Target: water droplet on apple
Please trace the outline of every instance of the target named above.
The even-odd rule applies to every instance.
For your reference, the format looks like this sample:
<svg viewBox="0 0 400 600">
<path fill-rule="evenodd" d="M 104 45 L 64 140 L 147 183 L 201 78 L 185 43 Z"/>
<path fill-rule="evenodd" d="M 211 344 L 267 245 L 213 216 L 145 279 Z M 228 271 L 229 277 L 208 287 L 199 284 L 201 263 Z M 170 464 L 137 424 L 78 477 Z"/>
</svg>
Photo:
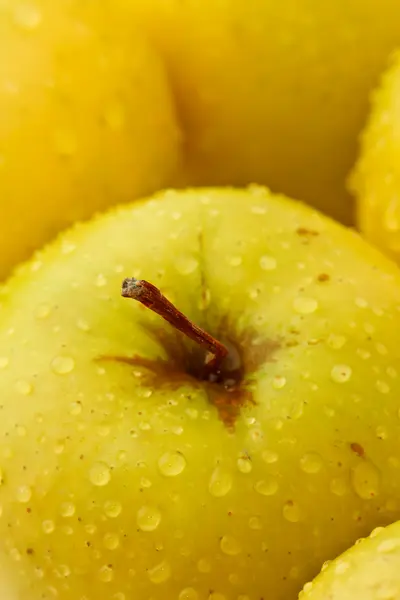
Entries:
<svg viewBox="0 0 400 600">
<path fill-rule="evenodd" d="M 158 461 L 158 466 L 160 471 L 162 475 L 169 477 L 173 477 L 178 475 L 182 473 L 186 466 L 186 461 L 183 455 L 179 452 L 168 452 L 163 454 Z"/>
<path fill-rule="evenodd" d="M 69 411 L 72 416 L 76 416 L 80 414 L 82 411 L 82 407 L 81 402 L 77 401 L 74 401 L 73 403 L 72 401 L 69 407 Z"/>
<path fill-rule="evenodd" d="M 202 573 L 209 573 L 211 570 L 211 565 L 207 559 L 200 559 L 197 564 L 198 571 Z"/>
<path fill-rule="evenodd" d="M 327 342 L 328 346 L 334 349 L 340 350 L 345 344 L 347 340 L 346 339 L 343 335 L 338 335 L 331 333 L 328 337 Z"/>
<path fill-rule="evenodd" d="M 32 384 L 24 380 L 18 380 L 15 384 L 15 388 L 18 393 L 22 395 L 27 396 L 31 394 L 33 390 L 33 388 Z"/>
<path fill-rule="evenodd" d="M 321 469 L 323 464 L 322 459 L 318 454 L 314 453 L 306 453 L 300 460 L 300 467 L 305 473 L 312 474 L 318 473 Z"/>
<path fill-rule="evenodd" d="M 78 319 L 78 320 L 76 324 L 78 329 L 82 330 L 80 331 L 86 332 L 90 331 L 90 327 L 86 320 L 82 319 Z"/>
<path fill-rule="evenodd" d="M 256 516 L 249 518 L 249 528 L 253 530 L 261 530 L 262 528 L 262 522 L 260 518 Z"/>
<path fill-rule="evenodd" d="M 49 534 L 53 533 L 55 529 L 55 525 L 53 521 L 51 520 L 45 520 L 44 522 L 43 520 L 42 527 L 43 531 L 45 534 Z"/>
<path fill-rule="evenodd" d="M 142 531 L 147 532 L 154 531 L 159 525 L 161 521 L 161 512 L 157 508 L 149 506 L 144 506 L 139 509 L 137 516 L 137 525 Z"/>
<path fill-rule="evenodd" d="M 116 534 L 112 533 L 108 533 L 104 535 L 103 541 L 104 547 L 110 550 L 115 550 L 119 545 L 119 536 Z"/>
<path fill-rule="evenodd" d="M 241 547 L 238 541 L 233 537 L 228 535 L 222 537 L 220 543 L 220 548 L 223 553 L 231 556 L 235 556 L 241 553 Z"/>
<path fill-rule="evenodd" d="M 336 383 L 344 383 L 350 380 L 352 373 L 352 368 L 347 365 L 336 365 L 332 368 L 331 373 L 331 379 Z"/>
<path fill-rule="evenodd" d="M 51 364 L 51 368 L 54 373 L 59 375 L 63 375 L 68 374 L 73 371 L 75 366 L 75 362 L 73 358 L 68 356 L 57 356 L 52 360 Z"/>
<path fill-rule="evenodd" d="M 286 378 L 278 375 L 279 376 L 275 376 L 272 381 L 272 387 L 277 390 L 284 388 L 286 384 Z"/>
<path fill-rule="evenodd" d="M 233 267 L 237 267 L 241 265 L 242 263 L 242 257 L 240 256 L 233 256 L 228 258 L 228 264 Z"/>
<path fill-rule="evenodd" d="M 191 588 L 186 588 L 181 591 L 179 595 L 178 600 L 198 600 L 199 597 L 197 591 L 193 588 L 189 587 Z"/>
<path fill-rule="evenodd" d="M 89 535 L 93 535 L 96 533 L 97 529 L 97 528 L 94 524 L 90 524 L 85 525 L 85 530 Z"/>
<path fill-rule="evenodd" d="M 61 504 L 60 509 L 60 515 L 65 518 L 67 518 L 72 517 L 75 513 L 75 506 L 73 503 L 69 502 L 65 502 Z"/>
<path fill-rule="evenodd" d="M 381 553 L 388 553 L 396 551 L 399 547 L 399 540 L 393 539 L 386 539 L 378 545 L 377 550 Z"/>
<path fill-rule="evenodd" d="M 242 456 L 238 458 L 237 463 L 238 468 L 240 472 L 246 474 L 251 472 L 252 470 L 252 463 L 249 457 L 245 456 Z"/>
<path fill-rule="evenodd" d="M 102 462 L 96 462 L 91 468 L 89 473 L 89 477 L 92 484 L 96 486 L 103 486 L 107 485 L 110 481 L 111 477 L 111 472 L 109 467 L 106 463 Z"/>
<path fill-rule="evenodd" d="M 388 437 L 388 433 L 387 429 L 383 426 L 378 426 L 376 429 L 376 435 L 378 439 L 382 440 L 386 440 Z"/>
<path fill-rule="evenodd" d="M 20 553 L 17 548 L 11 548 L 9 552 L 11 559 L 17 562 L 19 562 L 21 559 L 22 558 Z"/>
<path fill-rule="evenodd" d="M 300 521 L 301 517 L 301 513 L 300 508 L 298 504 L 291 500 L 289 500 L 284 504 L 283 511 L 283 515 L 286 520 L 293 523 Z"/>
<path fill-rule="evenodd" d="M 104 565 L 99 569 L 98 576 L 101 582 L 108 583 L 112 581 L 114 576 L 113 569 L 107 565 Z"/>
<path fill-rule="evenodd" d="M 277 262 L 275 258 L 271 256 L 265 255 L 261 257 L 259 261 L 260 266 L 263 270 L 270 271 L 276 269 L 277 265 Z"/>
<path fill-rule="evenodd" d="M 198 260 L 194 257 L 189 255 L 181 255 L 175 258 L 175 267 L 178 273 L 182 275 L 188 275 L 194 272 L 198 268 L 199 264 Z"/>
<path fill-rule="evenodd" d="M 0 369 L 4 369 L 5 368 L 9 365 L 9 361 L 8 357 L 0 356 Z"/>
<path fill-rule="evenodd" d="M 71 574 L 71 569 L 67 566 L 69 565 L 61 564 L 56 568 L 57 575 L 61 578 L 66 578 L 70 576 Z"/>
<path fill-rule="evenodd" d="M 232 478 L 230 474 L 224 471 L 219 467 L 217 467 L 212 474 L 210 479 L 209 486 L 209 490 L 212 495 L 216 497 L 222 497 L 229 493 L 232 487 Z"/>
<path fill-rule="evenodd" d="M 155 584 L 160 584 L 166 582 L 171 576 L 171 569 L 169 563 L 165 561 L 163 561 L 152 568 L 148 570 L 148 576 L 151 582 Z"/>
<path fill-rule="evenodd" d="M 107 280 L 103 273 L 99 273 L 96 277 L 95 281 L 95 285 L 98 287 L 103 287 L 107 285 Z"/>
<path fill-rule="evenodd" d="M 338 496 L 342 496 L 348 493 L 349 489 L 347 483 L 344 479 L 338 478 L 336 478 L 331 481 L 330 485 L 330 489 L 332 493 Z"/>
<path fill-rule="evenodd" d="M 372 463 L 366 460 L 362 460 L 351 472 L 351 481 L 353 489 L 358 496 L 363 499 L 371 499 L 375 497 L 379 494 L 380 486 L 380 479 L 381 479 L 379 471 Z"/>
<path fill-rule="evenodd" d="M 31 31 L 37 28 L 40 24 L 42 20 L 42 16 L 38 8 L 32 4 L 24 2 L 16 5 L 13 10 L 13 15 L 14 23 L 22 29 Z"/>
<path fill-rule="evenodd" d="M 375 386 L 378 392 L 382 393 L 383 394 L 388 394 L 390 391 L 390 387 L 386 382 L 381 380 L 377 380 Z"/>
<path fill-rule="evenodd" d="M 263 459 L 265 463 L 270 464 L 276 463 L 278 460 L 278 455 L 276 452 L 269 450 L 264 450 L 262 453 L 262 459 Z"/>
<path fill-rule="evenodd" d="M 28 503 L 32 496 L 32 491 L 30 487 L 25 485 L 22 485 L 17 488 L 16 494 L 16 498 L 18 502 L 23 503 Z"/>
<path fill-rule="evenodd" d="M 120 515 L 122 511 L 122 507 L 120 503 L 116 501 L 106 501 L 104 505 L 104 511 L 106 515 L 107 516 L 111 518 L 115 518 L 119 516 Z"/>
<path fill-rule="evenodd" d="M 296 313 L 304 315 L 314 313 L 318 307 L 318 303 L 316 299 L 309 297 L 300 296 L 295 298 L 293 302 L 293 307 Z"/>
<path fill-rule="evenodd" d="M 254 487 L 255 491 L 262 495 L 267 496 L 274 495 L 277 491 L 279 486 L 277 480 L 271 476 L 255 483 Z"/>
<path fill-rule="evenodd" d="M 49 305 L 45 304 L 40 304 L 35 311 L 35 317 L 38 319 L 43 319 L 47 318 L 50 314 L 51 312 L 51 308 Z"/>
</svg>

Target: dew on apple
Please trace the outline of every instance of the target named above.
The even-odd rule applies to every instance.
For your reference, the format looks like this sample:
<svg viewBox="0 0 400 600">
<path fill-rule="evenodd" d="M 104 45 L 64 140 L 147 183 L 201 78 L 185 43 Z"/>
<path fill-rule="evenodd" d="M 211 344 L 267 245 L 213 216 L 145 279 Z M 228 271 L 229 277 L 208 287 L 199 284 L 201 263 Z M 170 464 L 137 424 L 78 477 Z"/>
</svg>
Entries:
<svg viewBox="0 0 400 600">
<path fill-rule="evenodd" d="M 104 512 L 106 516 L 112 518 L 116 518 L 120 515 L 122 511 L 122 507 L 120 503 L 117 501 L 106 501 L 104 505 Z"/>
<path fill-rule="evenodd" d="M 331 379 L 336 383 L 345 383 L 350 380 L 352 373 L 352 368 L 347 365 L 340 365 L 340 364 L 334 366 L 331 371 Z"/>
<path fill-rule="evenodd" d="M 191 274 L 198 268 L 199 264 L 198 259 L 192 256 L 188 255 L 180 255 L 175 258 L 175 267 L 178 273 L 182 275 L 187 275 Z"/>
<path fill-rule="evenodd" d="M 388 432 L 386 427 L 382 426 L 378 426 L 376 429 L 376 435 L 378 439 L 382 440 L 386 440 L 388 437 Z"/>
<path fill-rule="evenodd" d="M 241 265 L 242 265 L 243 260 L 241 256 L 232 256 L 227 258 L 228 264 L 233 267 L 237 267 Z"/>
<path fill-rule="evenodd" d="M 235 556 L 241 553 L 242 549 L 238 541 L 233 537 L 229 535 L 226 535 L 221 538 L 220 543 L 220 547 L 222 552 L 227 555 L 231 556 Z"/>
<path fill-rule="evenodd" d="M 80 401 L 74 401 L 73 403 L 72 401 L 69 407 L 69 413 L 73 416 L 78 416 L 82 411 L 82 405 Z"/>
<path fill-rule="evenodd" d="M 256 516 L 252 517 L 250 517 L 249 522 L 249 528 L 253 530 L 261 530 L 262 528 L 262 522 L 260 518 Z"/>
<path fill-rule="evenodd" d="M 282 389 L 286 384 L 286 378 L 283 376 L 278 375 L 274 377 L 272 381 L 272 387 L 277 390 L 280 389 Z"/>
<path fill-rule="evenodd" d="M 385 381 L 381 380 L 377 380 L 375 384 L 375 386 L 378 392 L 379 392 L 382 394 L 388 394 L 390 391 L 390 386 Z"/>
<path fill-rule="evenodd" d="M 275 452 L 267 449 L 262 451 L 262 458 L 265 463 L 270 464 L 276 463 L 278 460 L 278 454 Z"/>
<path fill-rule="evenodd" d="M 336 350 L 339 350 L 345 346 L 347 340 L 345 336 L 336 334 L 330 333 L 327 340 L 327 343 L 329 347 Z"/>
<path fill-rule="evenodd" d="M 35 317 L 38 319 L 43 319 L 47 318 L 50 314 L 51 312 L 51 308 L 49 305 L 45 304 L 40 304 L 35 311 Z"/>
<path fill-rule="evenodd" d="M 171 576 L 171 567 L 167 561 L 163 561 L 152 568 L 148 570 L 148 576 L 151 582 L 155 584 L 161 584 L 167 581 Z"/>
<path fill-rule="evenodd" d="M 209 491 L 213 496 L 218 497 L 222 497 L 229 493 L 232 487 L 232 476 L 227 472 L 221 469 L 218 465 L 213 472 L 210 479 L 209 484 Z"/>
<path fill-rule="evenodd" d="M 72 517 L 75 513 L 75 509 L 76 511 L 75 505 L 71 502 L 65 502 L 61 504 L 60 509 L 60 515 L 65 518 Z"/>
<path fill-rule="evenodd" d="M 16 498 L 18 502 L 23 503 L 28 503 L 32 496 L 32 491 L 30 487 L 25 485 L 22 485 L 17 488 L 16 494 Z"/>
<path fill-rule="evenodd" d="M 76 324 L 77 328 L 84 332 L 86 332 L 90 331 L 90 327 L 86 320 L 82 319 L 78 319 Z"/>
<path fill-rule="evenodd" d="M 9 361 L 8 357 L 1 356 L 0 359 L 0 369 L 4 369 L 9 365 Z"/>
<path fill-rule="evenodd" d="M 312 314 L 317 310 L 318 306 L 318 301 L 314 298 L 302 296 L 299 296 L 294 299 L 293 304 L 293 308 L 296 313 L 303 315 Z"/>
<path fill-rule="evenodd" d="M 261 480 L 257 481 L 254 486 L 255 491 L 260 494 L 264 496 L 272 496 L 277 492 L 279 487 L 278 482 L 274 477 L 270 476 Z"/>
<path fill-rule="evenodd" d="M 98 574 L 99 580 L 105 583 L 108 583 L 112 581 L 114 577 L 114 573 L 112 568 L 108 565 L 103 565 L 99 570 Z"/>
<path fill-rule="evenodd" d="M 96 287 L 103 287 L 107 285 L 107 278 L 101 273 L 100 273 L 96 276 L 95 283 Z"/>
<path fill-rule="evenodd" d="M 202 558 L 204 559 L 200 559 L 197 563 L 197 568 L 199 572 L 204 573 L 210 573 L 212 568 L 210 562 L 206 559 Z"/>
<path fill-rule="evenodd" d="M 21 561 L 22 556 L 21 555 L 21 554 L 17 548 L 11 548 L 9 552 L 10 556 L 13 560 L 17 562 Z"/>
<path fill-rule="evenodd" d="M 186 588 L 181 591 L 178 597 L 178 600 L 198 600 L 199 597 L 197 592 L 194 588 L 190 587 L 192 588 Z"/>
<path fill-rule="evenodd" d="M 89 472 L 89 478 L 92 484 L 99 487 L 107 485 L 110 481 L 111 477 L 111 472 L 109 467 L 106 463 L 102 462 L 96 462 L 91 468 Z"/>
<path fill-rule="evenodd" d="M 361 498 L 366 500 L 370 500 L 376 497 L 379 493 L 380 489 L 381 477 L 378 468 L 369 461 L 364 459 L 355 467 L 351 470 L 351 484 L 356 494 Z"/>
<path fill-rule="evenodd" d="M 390 553 L 396 551 L 399 547 L 399 543 L 400 543 L 399 539 L 386 539 L 378 545 L 377 549 L 379 553 L 384 553 L 382 554 Z"/>
<path fill-rule="evenodd" d="M 137 524 L 140 530 L 147 532 L 156 530 L 159 525 L 161 521 L 161 514 L 160 510 L 155 507 L 147 506 L 143 506 L 138 510 L 137 517 Z"/>
<path fill-rule="evenodd" d="M 55 529 L 55 525 L 53 521 L 51 520 L 44 520 L 42 523 L 42 529 L 45 534 L 49 534 L 53 533 Z"/>
<path fill-rule="evenodd" d="M 249 457 L 247 456 L 243 456 L 238 458 L 237 462 L 238 470 L 242 473 L 246 474 L 251 472 L 252 470 L 252 463 Z"/>
<path fill-rule="evenodd" d="M 75 366 L 75 362 L 73 358 L 69 356 L 61 356 L 61 355 L 54 358 L 51 363 L 51 368 L 54 373 L 58 375 L 63 375 L 68 374 L 73 371 Z"/>
<path fill-rule="evenodd" d="M 32 394 L 33 388 L 32 384 L 24 380 L 18 380 L 15 384 L 15 388 L 18 393 L 25 396 Z"/>
<path fill-rule="evenodd" d="M 259 261 L 260 267 L 264 270 L 268 271 L 276 269 L 277 265 L 277 261 L 274 257 L 266 255 L 261 256 L 261 257 Z"/>
<path fill-rule="evenodd" d="M 316 453 L 307 453 L 301 457 L 300 462 L 300 467 L 305 473 L 312 474 L 318 473 L 322 469 L 323 463 L 321 456 Z"/>
<path fill-rule="evenodd" d="M 62 564 L 61 564 L 55 569 L 57 576 L 61 578 L 66 578 L 70 576 L 71 574 L 71 570 L 68 565 Z"/>
<path fill-rule="evenodd" d="M 296 502 L 289 500 L 284 504 L 283 509 L 283 517 L 288 521 L 292 523 L 296 523 L 300 521 L 301 517 L 302 517 L 300 508 Z"/>
<path fill-rule="evenodd" d="M 17 4 L 13 10 L 13 19 L 15 24 L 22 29 L 28 31 L 32 31 L 36 29 L 40 24 L 42 20 L 42 15 L 39 9 L 34 5 L 29 3 L 23 2 L 24 3 Z"/>
<path fill-rule="evenodd" d="M 108 549 L 109 550 L 114 550 L 118 547 L 120 542 L 119 537 L 117 534 L 113 533 L 108 533 L 104 535 L 103 541 L 104 547 Z"/>
<path fill-rule="evenodd" d="M 183 455 L 179 452 L 167 452 L 160 457 L 158 461 L 158 466 L 161 473 L 165 476 L 169 477 L 173 477 L 178 475 L 182 473 L 186 466 L 186 460 Z"/>
<path fill-rule="evenodd" d="M 349 488 L 347 483 L 344 479 L 340 478 L 334 478 L 330 483 L 330 489 L 333 494 L 337 496 L 343 496 L 349 492 Z"/>
</svg>

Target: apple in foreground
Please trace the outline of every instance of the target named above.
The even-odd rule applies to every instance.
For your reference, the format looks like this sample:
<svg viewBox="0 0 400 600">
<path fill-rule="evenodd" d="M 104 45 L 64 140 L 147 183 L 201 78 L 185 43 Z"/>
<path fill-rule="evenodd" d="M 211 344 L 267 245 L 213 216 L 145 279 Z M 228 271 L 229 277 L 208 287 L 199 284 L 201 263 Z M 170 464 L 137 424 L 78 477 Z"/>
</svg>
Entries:
<svg viewBox="0 0 400 600">
<path fill-rule="evenodd" d="M 400 558 L 400 521 L 385 528 L 379 527 L 374 530 L 368 538 L 360 539 L 356 544 L 337 559 L 325 564 L 321 573 L 314 581 L 305 585 L 303 591 L 299 596 L 299 600 L 358 600 L 397 600 L 400 596 L 400 574 L 399 570 Z"/>
<path fill-rule="evenodd" d="M 11 591 L 9 600 L 76 599 L 151 600 L 284 600 L 293 599 L 326 559 L 335 556 L 377 525 L 393 521 L 400 513 L 399 441 L 400 276 L 396 266 L 360 238 L 311 209 L 254 186 L 248 190 L 204 189 L 181 192 L 171 191 L 112 212 L 70 230 L 24 265 L 1 290 L 0 368 L 0 507 L 0 578 Z M 157 286 L 176 307 L 229 350 L 220 371 L 206 374 L 207 352 L 139 302 L 121 297 L 121 284 L 126 276 L 146 280 Z"/>
<path fill-rule="evenodd" d="M 400 125 L 399 105 L 400 101 L 400 53 L 396 53 L 392 58 L 391 63 L 373 97 L 373 104 L 370 116 L 362 136 L 360 155 L 356 166 L 350 178 L 349 186 L 357 198 L 357 212 L 358 224 L 363 233 L 368 239 L 390 255 L 399 262 L 400 258 L 400 139 L 398 133 Z"/>
</svg>

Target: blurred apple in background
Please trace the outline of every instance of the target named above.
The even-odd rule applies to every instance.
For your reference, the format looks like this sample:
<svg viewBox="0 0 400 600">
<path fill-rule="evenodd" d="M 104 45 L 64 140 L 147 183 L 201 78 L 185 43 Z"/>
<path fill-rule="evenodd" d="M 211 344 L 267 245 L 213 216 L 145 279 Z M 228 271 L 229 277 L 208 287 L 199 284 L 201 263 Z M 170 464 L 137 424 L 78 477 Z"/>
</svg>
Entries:
<svg viewBox="0 0 400 600">
<path fill-rule="evenodd" d="M 314 581 L 306 584 L 298 600 L 362 600 L 397 600 L 400 596 L 400 521 L 385 528 L 376 528 L 371 534 L 369 538 L 359 540 L 357 544 L 335 560 L 325 565 L 321 573 Z"/>
<path fill-rule="evenodd" d="M 0 470 L 0 578 L 12 591 L 7 600 L 77 599 L 194 600 L 294 599 L 304 583 L 314 576 L 325 559 L 336 555 L 374 527 L 400 517 L 399 392 L 400 277 L 397 267 L 351 232 L 302 205 L 271 195 L 260 187 L 242 191 L 230 189 L 172 192 L 117 210 L 67 232 L 18 271 L 0 293 Z M 222 376 L 225 385 L 199 380 L 204 354 L 157 315 L 133 301 L 120 297 L 121 279 L 131 275 L 151 281 L 192 320 L 231 348 Z M 235 368 L 234 383 L 226 384 Z"/>
<path fill-rule="evenodd" d="M 180 152 L 180 133 L 176 121 L 176 111 L 169 84 L 160 56 L 149 45 L 124 10 L 108 2 L 77 2 L 70 0 L 35 0 L 31 3 L 2 0 L 0 6 L 0 277 L 4 277 L 12 265 L 24 258 L 63 227 L 111 204 L 131 200 L 136 196 L 149 193 L 169 183 L 178 163 Z"/>
<path fill-rule="evenodd" d="M 141 23 L 161 55 L 168 71 L 185 133 L 185 159 L 184 182 L 191 184 L 223 184 L 264 183 L 274 190 L 308 201 L 347 223 L 353 220 L 353 205 L 345 191 L 345 179 L 355 160 L 357 148 L 357 136 L 363 125 L 368 111 L 368 94 L 376 83 L 391 51 L 400 41 L 400 5 L 398 0 L 255 0 L 192 1 L 187 0 L 118 0 L 131 7 L 136 20 Z"/>
<path fill-rule="evenodd" d="M 350 178 L 350 186 L 355 193 L 358 201 L 357 208 L 359 227 L 367 238 L 398 261 L 400 260 L 400 103 L 400 54 L 396 53 L 392 58 L 391 63 L 373 97 L 373 105 L 370 116 L 361 140 L 361 151 L 357 164 Z"/>
</svg>

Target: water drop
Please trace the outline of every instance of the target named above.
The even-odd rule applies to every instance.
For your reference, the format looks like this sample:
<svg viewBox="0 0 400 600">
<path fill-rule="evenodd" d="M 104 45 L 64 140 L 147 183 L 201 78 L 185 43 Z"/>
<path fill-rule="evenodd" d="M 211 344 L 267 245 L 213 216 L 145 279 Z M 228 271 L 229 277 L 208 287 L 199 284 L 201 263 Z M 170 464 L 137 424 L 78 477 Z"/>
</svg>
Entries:
<svg viewBox="0 0 400 600">
<path fill-rule="evenodd" d="M 110 482 L 111 476 L 110 468 L 106 463 L 102 462 L 96 462 L 91 468 L 89 473 L 89 477 L 92 484 L 96 486 L 105 486 Z"/>
<path fill-rule="evenodd" d="M 235 556 L 241 553 L 241 547 L 238 541 L 234 537 L 230 536 L 224 536 L 221 538 L 220 545 L 221 550 L 225 555 Z"/>
<path fill-rule="evenodd" d="M 340 335 L 333 334 L 332 333 L 328 336 L 327 343 L 330 348 L 334 349 L 340 350 L 345 344 L 346 343 L 346 339 L 344 336 Z"/>
<path fill-rule="evenodd" d="M 383 426 L 378 426 L 376 429 L 376 435 L 378 439 L 383 440 L 387 439 L 388 437 L 388 433 L 387 429 Z"/>
<path fill-rule="evenodd" d="M 383 394 L 388 394 L 390 391 L 390 387 L 386 382 L 381 380 L 377 380 L 375 386 L 378 392 L 382 393 Z"/>
<path fill-rule="evenodd" d="M 277 462 L 278 460 L 278 455 L 276 452 L 268 450 L 264 450 L 262 453 L 262 459 L 268 464 L 272 464 Z"/>
<path fill-rule="evenodd" d="M 283 508 L 283 515 L 286 520 L 293 523 L 299 522 L 301 518 L 301 514 L 299 506 L 294 502 L 290 500 L 286 502 Z"/>
<path fill-rule="evenodd" d="M 258 493 L 264 496 L 269 496 L 274 495 L 277 491 L 279 486 L 277 480 L 271 476 L 255 483 L 254 488 Z"/>
<path fill-rule="evenodd" d="M 8 357 L 0 356 L 0 369 L 4 369 L 5 368 L 9 365 L 9 361 Z"/>
<path fill-rule="evenodd" d="M 21 503 L 28 503 L 32 496 L 32 491 L 30 487 L 25 485 L 24 485 L 17 487 L 16 497 L 17 501 Z"/>
<path fill-rule="evenodd" d="M 182 473 L 186 466 L 186 461 L 184 457 L 181 453 L 177 452 L 168 452 L 161 456 L 158 462 L 158 466 L 161 473 L 165 476 L 171 477 L 176 476 Z"/>
<path fill-rule="evenodd" d="M 75 366 L 75 362 L 73 358 L 68 356 L 57 356 L 52 360 L 51 364 L 51 368 L 54 373 L 60 375 L 68 374 L 73 371 Z"/>
<path fill-rule="evenodd" d="M 250 473 L 252 470 L 252 464 L 250 458 L 246 456 L 244 456 L 238 458 L 237 463 L 238 468 L 241 473 Z"/>
<path fill-rule="evenodd" d="M 16 5 L 13 11 L 13 16 L 15 24 L 25 30 L 30 31 L 34 30 L 41 24 L 42 16 L 38 8 L 31 4 L 27 3 L 22 3 Z"/>
<path fill-rule="evenodd" d="M 237 267 L 241 265 L 242 263 L 242 257 L 240 256 L 231 256 L 233 257 L 229 257 L 228 260 L 229 265 L 233 267 Z"/>
<path fill-rule="evenodd" d="M 277 262 L 275 258 L 271 256 L 270 256 L 265 255 L 261 257 L 259 261 L 260 267 L 264 270 L 268 271 L 276 269 L 277 265 Z"/>
<path fill-rule="evenodd" d="M 49 534 L 53 533 L 55 529 L 55 525 L 53 521 L 51 520 L 45 520 L 44 522 L 43 520 L 42 527 L 43 531 L 45 534 Z"/>
<path fill-rule="evenodd" d="M 399 547 L 399 541 L 395 539 L 386 539 L 378 545 L 377 550 L 381 553 L 388 553 L 396 551 Z"/>
<path fill-rule="evenodd" d="M 154 531 L 159 525 L 161 521 L 161 512 L 157 508 L 149 506 L 144 506 L 139 509 L 137 516 L 137 524 L 140 530 L 147 532 Z"/>
<path fill-rule="evenodd" d="M 380 474 L 377 468 L 369 461 L 363 460 L 351 471 L 351 481 L 354 490 L 359 497 L 365 500 L 374 498 L 379 494 L 380 484 Z"/>
<path fill-rule="evenodd" d="M 300 465 L 302 470 L 306 473 L 310 474 L 314 474 L 320 471 L 322 467 L 322 458 L 318 454 L 314 453 L 306 453 L 300 460 Z"/>
<path fill-rule="evenodd" d="M 191 588 L 186 588 L 181 591 L 179 595 L 178 600 L 198 600 L 199 597 L 197 591 L 193 588 L 189 587 Z"/>
<path fill-rule="evenodd" d="M 188 275 L 194 272 L 198 268 L 199 264 L 198 260 L 194 257 L 189 255 L 182 255 L 175 258 L 175 267 L 178 272 L 182 275 Z"/>
<path fill-rule="evenodd" d="M 24 380 L 20 380 L 15 383 L 15 388 L 18 393 L 22 395 L 27 396 L 31 394 L 33 390 L 33 388 L 32 384 Z"/>
<path fill-rule="evenodd" d="M 106 501 L 104 505 L 104 511 L 107 517 L 113 518 L 117 518 L 121 513 L 122 509 L 122 507 L 120 503 L 116 501 Z"/>
<path fill-rule="evenodd" d="M 304 315 L 307 314 L 311 314 L 316 311 L 318 307 L 318 303 L 316 299 L 308 297 L 298 296 L 300 297 L 295 298 L 293 302 L 293 307 L 296 313 Z"/>
<path fill-rule="evenodd" d="M 171 569 L 169 564 L 165 560 L 151 569 L 148 570 L 148 576 L 151 582 L 155 584 L 161 584 L 167 581 L 171 576 Z"/>
<path fill-rule="evenodd" d="M 349 490 L 347 483 L 344 479 L 338 478 L 336 478 L 331 481 L 330 485 L 330 489 L 332 493 L 338 496 L 344 496 Z"/>
<path fill-rule="evenodd" d="M 103 287 L 107 285 L 107 280 L 105 276 L 101 273 L 99 273 L 96 277 L 95 281 L 95 285 L 98 287 Z"/>
<path fill-rule="evenodd" d="M 79 415 L 82 411 L 82 407 L 81 402 L 77 401 L 74 401 L 73 403 L 72 401 L 69 407 L 69 411 L 71 415 L 75 416 Z"/>
<path fill-rule="evenodd" d="M 212 474 L 210 479 L 209 486 L 209 490 L 212 495 L 216 497 L 222 497 L 226 495 L 231 490 L 232 486 L 232 478 L 230 474 L 224 471 L 219 467 L 217 467 Z"/>
<path fill-rule="evenodd" d="M 363 298 L 359 297 L 355 299 L 355 303 L 357 307 L 362 308 L 367 308 L 368 306 L 368 302 Z"/>
<path fill-rule="evenodd" d="M 197 564 L 197 569 L 198 567 L 199 572 L 204 573 L 209 573 L 211 570 L 211 565 L 207 559 L 200 559 Z"/>
<path fill-rule="evenodd" d="M 60 514 L 61 516 L 66 518 L 71 517 L 75 514 L 75 506 L 73 503 L 69 502 L 64 502 L 60 507 Z"/>
<path fill-rule="evenodd" d="M 35 317 L 38 319 L 43 319 L 47 318 L 50 314 L 51 310 L 50 306 L 46 304 L 41 304 L 43 305 L 38 306 L 35 312 Z"/>
<path fill-rule="evenodd" d="M 282 376 L 275 376 L 272 381 L 272 387 L 277 390 L 284 388 L 286 384 L 286 378 Z"/>
<path fill-rule="evenodd" d="M 104 547 L 110 550 L 115 550 L 119 545 L 119 536 L 116 534 L 112 533 L 108 533 L 104 535 L 103 541 Z"/>
<path fill-rule="evenodd" d="M 71 573 L 71 570 L 68 565 L 62 564 L 58 566 L 56 570 L 59 577 L 64 578 L 69 577 Z"/>
<path fill-rule="evenodd" d="M 105 583 L 108 583 L 112 581 L 114 576 L 113 570 L 110 566 L 106 565 L 105 565 L 100 568 L 100 569 L 98 573 L 99 580 Z"/>
<path fill-rule="evenodd" d="M 79 329 L 84 332 L 86 332 L 90 331 L 90 327 L 88 323 L 83 319 L 78 319 L 76 324 L 78 329 Z"/>
<path fill-rule="evenodd" d="M 257 516 L 250 517 L 249 524 L 250 529 L 255 530 L 261 530 L 262 528 L 262 523 L 261 518 L 257 517 Z"/>
<path fill-rule="evenodd" d="M 347 365 L 336 365 L 332 368 L 331 373 L 331 379 L 336 383 L 344 383 L 348 381 L 351 377 L 352 373 L 352 369 Z"/>
</svg>

